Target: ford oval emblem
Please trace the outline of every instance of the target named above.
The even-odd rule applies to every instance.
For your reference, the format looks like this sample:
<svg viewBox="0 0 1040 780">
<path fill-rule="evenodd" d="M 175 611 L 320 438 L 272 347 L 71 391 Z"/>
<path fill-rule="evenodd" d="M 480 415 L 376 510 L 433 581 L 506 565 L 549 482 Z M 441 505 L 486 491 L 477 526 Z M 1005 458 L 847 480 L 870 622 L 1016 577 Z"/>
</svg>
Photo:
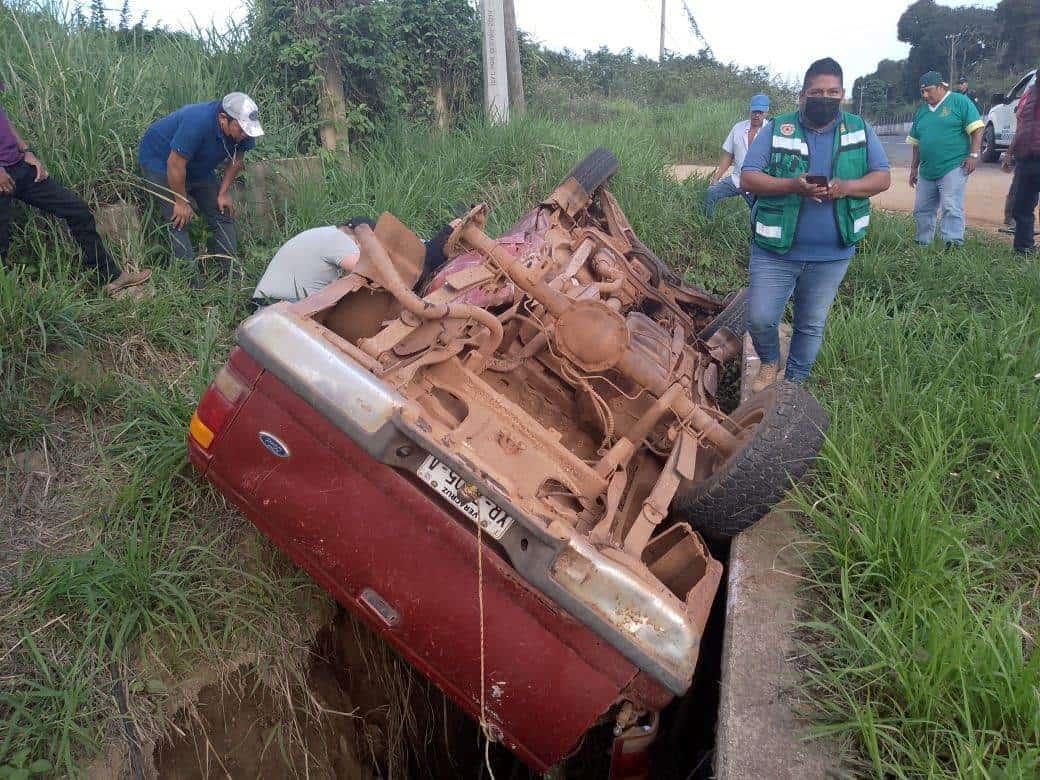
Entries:
<svg viewBox="0 0 1040 780">
<path fill-rule="evenodd" d="M 281 458 L 285 458 L 289 456 L 289 451 L 287 447 L 283 442 L 273 435 L 262 430 L 258 435 L 261 442 L 267 450 L 276 456 Z"/>
</svg>

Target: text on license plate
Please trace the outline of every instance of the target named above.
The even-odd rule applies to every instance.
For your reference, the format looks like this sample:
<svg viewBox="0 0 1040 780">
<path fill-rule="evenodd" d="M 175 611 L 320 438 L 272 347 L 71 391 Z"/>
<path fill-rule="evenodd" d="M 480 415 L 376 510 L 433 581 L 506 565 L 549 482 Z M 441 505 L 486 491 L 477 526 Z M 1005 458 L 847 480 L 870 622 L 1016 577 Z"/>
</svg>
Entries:
<svg viewBox="0 0 1040 780">
<path fill-rule="evenodd" d="M 464 511 L 474 522 L 478 522 L 483 531 L 499 540 L 513 523 L 514 519 L 503 510 L 483 495 L 478 495 L 477 501 L 470 501 L 464 504 L 465 499 L 459 495 L 468 484 L 447 465 L 430 454 L 417 471 L 418 476 L 449 501 Z"/>
</svg>

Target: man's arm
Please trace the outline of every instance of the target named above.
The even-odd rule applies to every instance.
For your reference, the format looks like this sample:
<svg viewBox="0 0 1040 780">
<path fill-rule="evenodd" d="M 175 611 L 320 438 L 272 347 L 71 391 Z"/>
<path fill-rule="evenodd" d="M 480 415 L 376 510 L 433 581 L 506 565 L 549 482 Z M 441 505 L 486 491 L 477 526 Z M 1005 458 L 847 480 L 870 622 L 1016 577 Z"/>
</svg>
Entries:
<svg viewBox="0 0 1040 780">
<path fill-rule="evenodd" d="M 41 160 L 32 152 L 28 143 L 21 137 L 11 122 L 10 124 L 12 133 L 13 133 L 18 149 L 24 156 L 24 161 L 28 164 L 36 169 L 37 174 L 35 178 L 36 183 L 43 181 L 49 177 L 49 173 Z"/>
<path fill-rule="evenodd" d="M 1017 131 L 1003 157 L 1001 165 L 1003 171 L 1008 172 L 1012 171 L 1015 159 L 1015 153 L 1016 141 L 1020 135 Z"/>
<path fill-rule="evenodd" d="M 195 216 L 186 192 L 186 176 L 187 158 L 176 151 L 171 151 L 167 160 L 166 170 L 167 184 L 173 195 L 173 217 L 172 221 L 175 228 L 183 229 Z"/>
<path fill-rule="evenodd" d="M 348 274 L 353 272 L 360 258 L 360 252 L 355 252 L 346 255 L 339 259 L 337 264 L 341 270 Z"/>
<path fill-rule="evenodd" d="M 980 154 L 983 131 L 983 127 L 979 127 L 970 133 L 971 143 L 971 150 L 970 154 L 964 161 L 962 165 L 966 172 L 970 174 L 976 170 Z"/>
<path fill-rule="evenodd" d="M 860 178 L 847 180 L 832 179 L 828 187 L 828 197 L 833 200 L 843 197 L 869 198 L 888 189 L 891 184 L 891 175 L 887 155 L 881 142 L 873 128 L 868 124 L 865 129 L 867 160 L 867 173 Z"/>
<path fill-rule="evenodd" d="M 876 170 L 868 173 L 859 179 L 851 180 L 832 180 L 828 188 L 828 198 L 833 199 L 844 197 L 869 198 L 887 190 L 891 184 L 891 175 L 889 170 Z"/>
<path fill-rule="evenodd" d="M 714 185 L 722 179 L 733 163 L 734 157 L 731 153 L 724 151 L 720 159 L 715 171 L 710 180 L 710 184 Z"/>
<path fill-rule="evenodd" d="M 1013 136 L 1008 148 L 1005 158 L 1003 166 L 1005 170 L 1010 170 L 1012 162 L 1015 156 L 1016 141 L 1020 137 L 1020 133 L 1016 132 Z M 1014 112 L 1017 117 L 1030 97 L 1030 93 L 1034 93 L 1032 99 L 1038 99 L 1040 93 L 1036 93 L 1040 80 L 1038 80 L 1034 86 L 1027 90 L 1023 97 L 1016 106 Z"/>
<path fill-rule="evenodd" d="M 985 125 L 976 106 L 971 101 L 967 101 L 964 110 L 964 128 L 971 140 L 971 148 L 970 155 L 963 161 L 962 165 L 966 173 L 970 174 L 975 171 L 979 160 L 983 133 Z"/>
<path fill-rule="evenodd" d="M 793 194 L 798 194 L 806 197 L 821 198 L 826 195 L 827 187 L 810 184 L 804 176 L 797 178 L 777 178 L 760 171 L 748 170 L 744 169 L 741 175 L 740 183 L 741 189 L 758 196 L 769 196 Z"/>
<path fill-rule="evenodd" d="M 217 203 L 219 211 L 235 216 L 235 205 L 232 199 L 228 193 L 238 175 L 243 170 L 245 165 L 244 156 L 236 154 L 229 162 L 226 168 L 218 194 Z"/>
</svg>

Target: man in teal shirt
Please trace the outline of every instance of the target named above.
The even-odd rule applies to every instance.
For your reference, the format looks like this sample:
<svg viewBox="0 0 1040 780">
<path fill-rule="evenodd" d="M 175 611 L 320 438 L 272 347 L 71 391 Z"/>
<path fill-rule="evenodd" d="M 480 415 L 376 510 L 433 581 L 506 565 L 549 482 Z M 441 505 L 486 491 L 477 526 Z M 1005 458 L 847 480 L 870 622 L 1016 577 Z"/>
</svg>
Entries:
<svg viewBox="0 0 1040 780">
<path fill-rule="evenodd" d="M 939 73 L 931 71 L 921 76 L 920 85 L 924 104 L 919 108 L 907 139 L 914 149 L 909 182 L 911 187 L 917 187 L 914 212 L 916 227 L 915 242 L 924 245 L 930 245 L 934 239 L 937 211 L 941 212 L 939 231 L 948 248 L 963 245 L 965 228 L 964 203 L 967 178 L 977 168 L 984 124 L 974 103 L 961 92 L 950 92 Z"/>
</svg>

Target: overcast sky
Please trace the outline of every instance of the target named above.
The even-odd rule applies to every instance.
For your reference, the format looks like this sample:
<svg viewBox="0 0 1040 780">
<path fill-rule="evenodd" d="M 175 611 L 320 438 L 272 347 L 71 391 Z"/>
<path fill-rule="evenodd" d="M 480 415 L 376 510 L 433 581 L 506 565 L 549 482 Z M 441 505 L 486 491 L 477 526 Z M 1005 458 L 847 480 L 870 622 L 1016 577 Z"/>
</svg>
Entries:
<svg viewBox="0 0 1040 780">
<path fill-rule="evenodd" d="M 849 86 L 855 77 L 871 72 L 880 58 L 902 59 L 909 48 L 896 39 L 896 22 L 911 0 L 869 0 L 865 3 L 824 0 L 736 0 L 666 0 L 666 48 L 677 53 L 694 53 L 702 47 L 689 29 L 683 5 L 690 7 L 706 39 L 719 60 L 747 66 L 764 65 L 787 80 L 799 80 L 807 64 L 818 57 L 833 56 L 844 66 Z M 660 0 L 515 0 L 519 27 L 552 49 L 592 50 L 604 45 L 616 51 L 629 47 L 639 53 L 656 57 L 659 43 Z M 175 28 L 191 28 L 193 15 L 203 25 L 245 15 L 241 0 L 181 0 L 175 8 L 166 0 L 130 0 L 135 15 L 147 10 L 149 21 Z M 994 7 L 998 0 L 976 0 L 969 4 Z M 118 7 L 122 0 L 110 0 L 112 7 Z"/>
</svg>

